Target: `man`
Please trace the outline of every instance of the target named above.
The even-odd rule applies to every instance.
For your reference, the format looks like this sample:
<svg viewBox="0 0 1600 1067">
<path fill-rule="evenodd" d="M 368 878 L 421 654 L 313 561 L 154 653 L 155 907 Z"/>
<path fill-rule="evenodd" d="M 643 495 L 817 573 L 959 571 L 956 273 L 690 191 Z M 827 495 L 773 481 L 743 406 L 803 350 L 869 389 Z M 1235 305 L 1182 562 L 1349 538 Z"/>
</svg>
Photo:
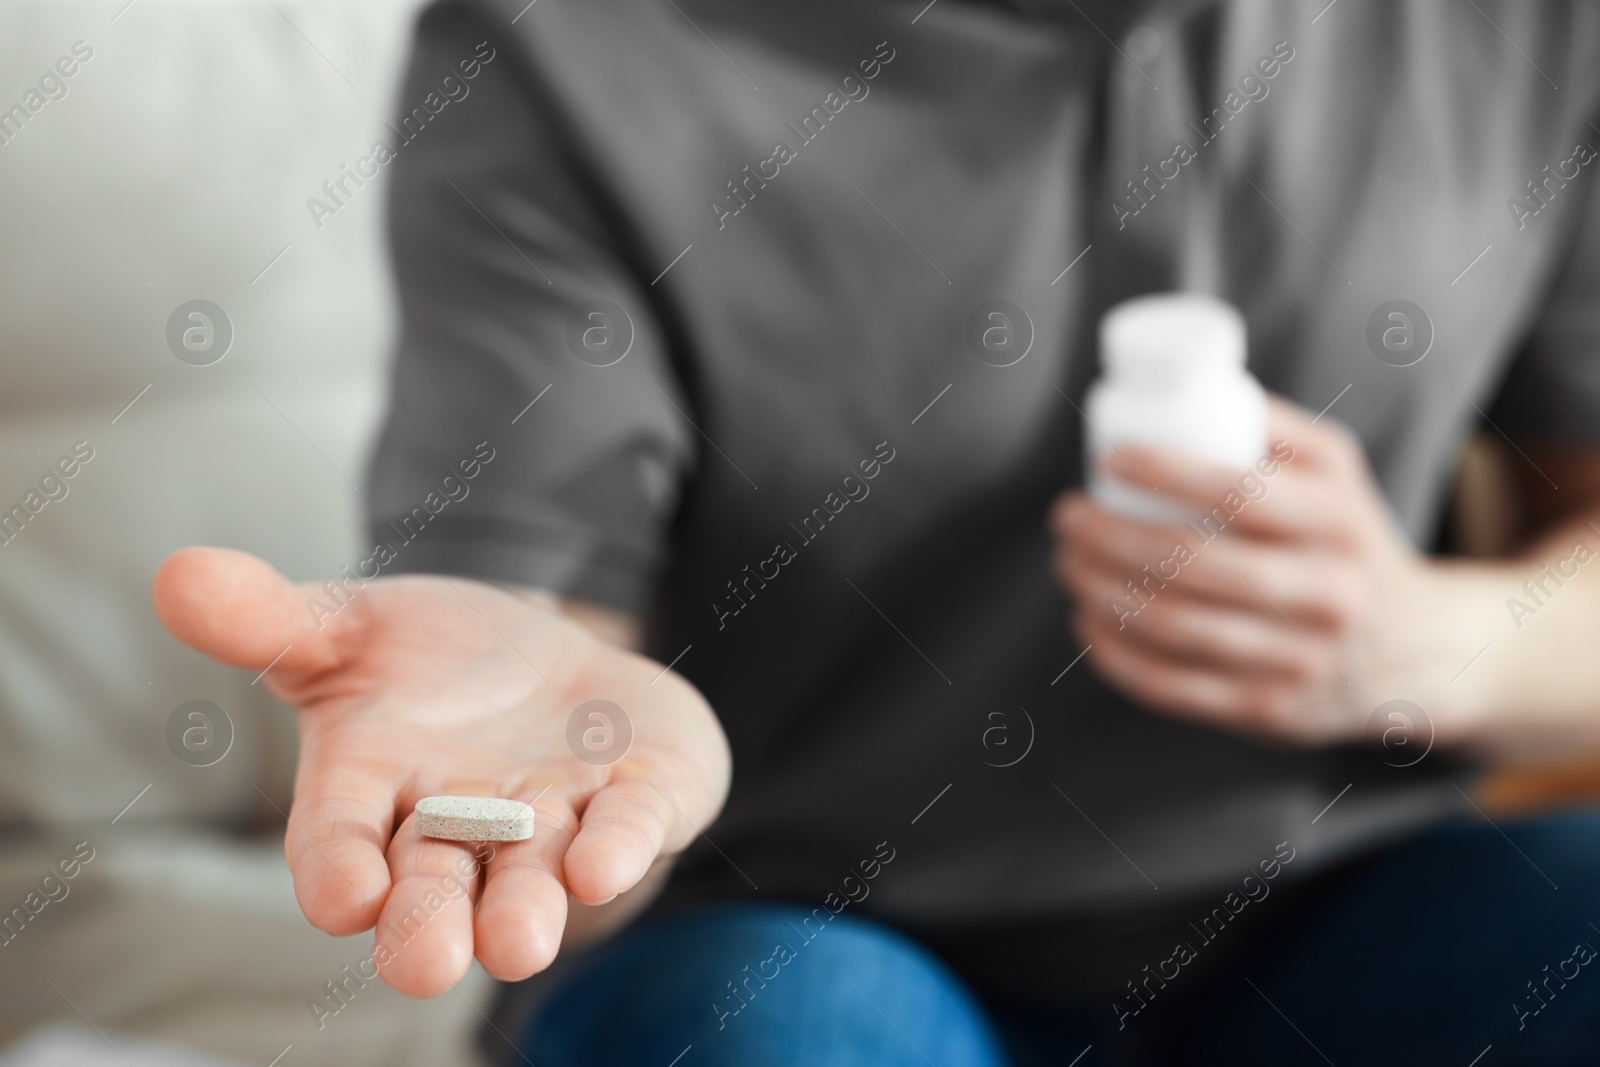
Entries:
<svg viewBox="0 0 1600 1067">
<path fill-rule="evenodd" d="M 576 5 L 450 0 L 426 11 L 390 141 L 392 234 L 403 318 L 390 412 L 370 477 L 372 550 L 335 590 L 292 587 L 259 561 L 215 549 L 179 553 L 156 576 L 156 607 L 180 639 L 265 677 L 301 714 L 303 755 L 286 847 L 307 918 L 333 934 L 375 928 L 384 979 L 416 996 L 443 992 L 476 957 L 497 978 L 521 980 L 652 908 L 647 919 L 567 968 L 506 1052 L 510 1063 L 640 1063 L 1367 1062 L 1591 1063 L 1597 1049 L 1596 823 L 1588 815 L 1494 828 L 1467 799 L 1476 757 L 1592 743 L 1600 726 L 1600 586 L 1586 568 L 1600 544 L 1600 222 L 1592 186 L 1600 107 L 1600 13 L 1584 5 L 939 3 Z M 1169 289 L 1205 289 L 1238 304 L 1250 323 L 1250 367 L 1272 392 L 1273 464 L 1253 481 L 1158 450 L 1124 448 L 1110 473 L 1227 520 L 1216 537 L 1118 518 L 1082 496 L 1081 406 L 1099 313 L 1124 296 Z M 1525 546 L 1515 558 L 1479 564 L 1428 559 L 1460 441 L 1484 420 L 1516 445 Z M 415 834 L 411 806 L 439 792 L 513 796 L 536 807 L 536 836 L 499 850 L 468 898 L 429 900 L 464 848 Z"/>
</svg>

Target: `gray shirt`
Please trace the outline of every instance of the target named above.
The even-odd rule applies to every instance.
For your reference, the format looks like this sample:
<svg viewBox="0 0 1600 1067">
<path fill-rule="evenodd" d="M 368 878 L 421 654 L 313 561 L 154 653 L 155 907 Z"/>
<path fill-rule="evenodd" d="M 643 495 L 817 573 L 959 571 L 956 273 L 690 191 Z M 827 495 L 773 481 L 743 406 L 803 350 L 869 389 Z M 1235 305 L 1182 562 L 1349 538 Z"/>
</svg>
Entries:
<svg viewBox="0 0 1600 1067">
<path fill-rule="evenodd" d="M 1515 440 L 1592 441 L 1600 424 L 1600 223 L 1595 206 L 1600 9 L 1588 4 L 1425 2 L 1101 4 L 849 0 L 797 3 L 445 0 L 424 13 L 392 148 L 390 222 L 403 317 L 388 420 L 372 464 L 371 535 L 394 549 L 385 571 L 436 571 L 537 586 L 642 614 L 653 654 L 691 679 L 715 706 L 735 752 L 727 810 L 679 868 L 674 892 L 824 899 L 884 841 L 896 852 L 860 907 L 917 924 L 1091 916 L 1224 892 L 1287 841 L 1302 873 L 1436 819 L 1459 805 L 1463 766 L 1442 750 L 1397 769 L 1361 745 L 1288 750 L 1152 714 L 1100 682 L 1065 625 L 1070 606 L 1047 572 L 1046 506 L 1082 478 L 1080 399 L 1095 369 L 1092 327 L 1110 302 L 1148 290 L 1202 288 L 1230 299 L 1248 316 L 1250 369 L 1271 389 L 1356 431 L 1398 520 L 1421 548 L 1431 547 L 1460 443 L 1485 417 Z M 430 491 L 483 441 L 495 451 L 462 498 L 424 508 Z M 1412 330 L 1380 343 L 1398 299 Z"/>
</svg>

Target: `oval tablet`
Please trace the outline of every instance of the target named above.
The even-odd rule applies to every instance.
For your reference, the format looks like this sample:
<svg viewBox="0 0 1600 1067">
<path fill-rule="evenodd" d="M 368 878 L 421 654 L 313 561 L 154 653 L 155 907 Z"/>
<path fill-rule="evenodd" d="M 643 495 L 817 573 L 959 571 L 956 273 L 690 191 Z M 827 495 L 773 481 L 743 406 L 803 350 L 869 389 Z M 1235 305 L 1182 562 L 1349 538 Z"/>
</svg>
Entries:
<svg viewBox="0 0 1600 1067">
<path fill-rule="evenodd" d="M 415 807 L 417 831 L 423 836 L 439 839 L 462 841 L 518 841 L 530 838 L 534 834 L 535 812 L 531 805 L 523 801 L 479 796 L 430 796 L 420 800 Z"/>
</svg>

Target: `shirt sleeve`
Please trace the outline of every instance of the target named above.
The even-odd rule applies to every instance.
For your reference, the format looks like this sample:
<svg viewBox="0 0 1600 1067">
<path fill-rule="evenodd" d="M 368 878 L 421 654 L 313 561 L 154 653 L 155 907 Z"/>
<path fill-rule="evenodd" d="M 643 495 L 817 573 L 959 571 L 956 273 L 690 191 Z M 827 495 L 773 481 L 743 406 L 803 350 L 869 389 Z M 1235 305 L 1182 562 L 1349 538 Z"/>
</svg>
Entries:
<svg viewBox="0 0 1600 1067">
<path fill-rule="evenodd" d="M 1534 320 L 1526 342 L 1506 376 L 1489 419 L 1510 438 L 1527 443 L 1581 445 L 1600 442 L 1600 199 L 1592 194 L 1593 182 L 1583 190 L 1587 199 L 1576 219 L 1577 225 L 1563 263 L 1556 271 L 1546 300 Z"/>
<path fill-rule="evenodd" d="M 374 552 L 387 557 L 380 570 L 449 573 L 523 584 L 640 613 L 662 558 L 679 490 L 696 459 L 682 410 L 688 411 L 636 263 L 629 262 L 627 231 L 562 118 L 558 92 L 542 85 L 537 69 L 463 3 L 445 2 L 423 13 L 396 112 L 382 139 L 392 152 L 387 220 L 400 309 L 400 331 L 391 373 L 389 407 L 370 462 L 365 494 Z"/>
</svg>

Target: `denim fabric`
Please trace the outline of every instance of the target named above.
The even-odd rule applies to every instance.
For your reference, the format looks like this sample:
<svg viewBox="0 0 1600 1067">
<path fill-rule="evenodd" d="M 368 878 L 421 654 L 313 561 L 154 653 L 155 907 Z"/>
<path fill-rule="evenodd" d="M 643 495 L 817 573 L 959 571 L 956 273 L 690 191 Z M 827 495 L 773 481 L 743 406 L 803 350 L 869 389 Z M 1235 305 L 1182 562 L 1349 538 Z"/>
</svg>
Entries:
<svg viewBox="0 0 1600 1067">
<path fill-rule="evenodd" d="M 1579 1067 L 1600 1060 L 1600 814 L 1581 813 L 1495 826 L 1483 823 L 1442 826 L 1390 850 L 1255 928 L 1225 966 L 1160 989 L 1135 1018 L 1119 1020 L 1106 1002 L 1023 1003 L 974 990 L 927 948 L 886 924 L 845 913 L 822 924 L 810 908 L 787 904 L 720 904 L 641 925 L 591 953 L 528 1023 L 520 1047 L 540 1067 L 629 1064 L 692 1067 L 712 1065 L 1009 1067 L 1123 1065 L 1416 1065 Z"/>
</svg>

